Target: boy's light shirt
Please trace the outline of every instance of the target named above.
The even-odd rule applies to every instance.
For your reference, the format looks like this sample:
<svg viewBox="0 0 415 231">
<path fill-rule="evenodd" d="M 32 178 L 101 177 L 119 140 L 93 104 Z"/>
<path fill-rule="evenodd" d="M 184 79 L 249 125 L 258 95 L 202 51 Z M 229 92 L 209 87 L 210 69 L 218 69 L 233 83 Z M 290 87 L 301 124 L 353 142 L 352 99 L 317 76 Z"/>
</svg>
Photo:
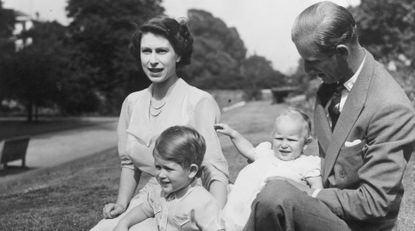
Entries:
<svg viewBox="0 0 415 231">
<path fill-rule="evenodd" d="M 154 216 L 159 230 L 161 231 L 170 230 L 184 230 L 195 231 L 199 230 L 216 231 L 225 229 L 220 217 L 220 213 L 221 213 L 216 201 L 210 193 L 200 185 L 200 183 L 196 181 L 190 185 L 186 193 L 182 196 L 178 198 L 174 192 L 165 197 L 159 185 L 147 193 L 145 202 L 142 204 L 142 208 L 146 215 L 150 217 Z"/>
</svg>

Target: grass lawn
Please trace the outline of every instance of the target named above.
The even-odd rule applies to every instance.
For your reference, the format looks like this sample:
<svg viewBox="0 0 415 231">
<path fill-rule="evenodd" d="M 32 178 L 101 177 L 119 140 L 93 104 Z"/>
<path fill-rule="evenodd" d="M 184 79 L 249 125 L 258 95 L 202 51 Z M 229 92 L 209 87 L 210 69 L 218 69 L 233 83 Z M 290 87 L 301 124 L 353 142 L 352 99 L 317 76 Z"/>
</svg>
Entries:
<svg viewBox="0 0 415 231">
<path fill-rule="evenodd" d="M 114 147 L 101 153 L 48 169 L 41 169 L 21 175 L 18 180 L 0 185 L 0 230 L 88 230 L 101 219 L 101 212 L 103 204 L 116 200 L 119 175 L 120 171 L 118 158 Z M 284 105 L 272 105 L 268 102 L 252 102 L 243 107 L 234 109 L 223 114 L 222 120 L 237 129 L 255 144 L 268 138 L 271 132 L 274 117 Z M 406 173 L 404 180 L 406 187 L 406 192 L 400 215 L 400 230 L 404 231 L 415 230 L 414 214 L 415 208 L 415 199 L 412 195 L 415 191 L 414 179 L 415 175 L 414 162 L 413 158 Z M 231 181 L 235 179 L 238 171 L 246 164 L 246 160 L 240 156 L 227 137 L 220 136 L 221 141 L 225 155 L 229 161 L 231 176 Z M 314 143 L 308 152 L 314 153 L 316 148 Z M 144 184 L 144 178 L 140 184 Z"/>
</svg>

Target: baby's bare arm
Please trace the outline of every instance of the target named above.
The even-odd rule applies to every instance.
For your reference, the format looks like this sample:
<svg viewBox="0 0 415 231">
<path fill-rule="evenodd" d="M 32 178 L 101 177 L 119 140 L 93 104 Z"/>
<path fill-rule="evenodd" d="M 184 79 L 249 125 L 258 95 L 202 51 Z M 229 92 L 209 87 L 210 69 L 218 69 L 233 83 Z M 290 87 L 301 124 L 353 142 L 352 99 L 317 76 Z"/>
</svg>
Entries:
<svg viewBox="0 0 415 231">
<path fill-rule="evenodd" d="M 234 145 L 241 154 L 246 158 L 252 161 L 254 161 L 255 160 L 255 156 L 254 147 L 249 141 L 238 132 L 230 127 L 229 125 L 222 123 L 218 123 L 214 125 L 216 131 L 229 137 Z"/>
</svg>

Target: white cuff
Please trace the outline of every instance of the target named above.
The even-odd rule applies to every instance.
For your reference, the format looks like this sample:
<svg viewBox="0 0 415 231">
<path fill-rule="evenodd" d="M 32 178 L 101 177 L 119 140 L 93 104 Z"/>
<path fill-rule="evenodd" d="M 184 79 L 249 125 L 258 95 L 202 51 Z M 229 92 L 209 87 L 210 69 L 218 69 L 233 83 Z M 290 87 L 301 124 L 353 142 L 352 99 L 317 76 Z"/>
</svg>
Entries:
<svg viewBox="0 0 415 231">
<path fill-rule="evenodd" d="M 311 197 L 316 198 L 318 194 L 321 190 L 322 189 L 318 189 L 314 190 L 311 196 Z"/>
</svg>

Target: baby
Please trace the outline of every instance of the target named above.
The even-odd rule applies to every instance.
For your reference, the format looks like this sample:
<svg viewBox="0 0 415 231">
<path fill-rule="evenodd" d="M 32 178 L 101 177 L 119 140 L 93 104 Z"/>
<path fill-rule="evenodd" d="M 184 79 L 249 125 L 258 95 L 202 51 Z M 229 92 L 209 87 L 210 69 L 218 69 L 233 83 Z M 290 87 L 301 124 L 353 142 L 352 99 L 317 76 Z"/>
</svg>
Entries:
<svg viewBox="0 0 415 231">
<path fill-rule="evenodd" d="M 159 230 L 186 230 L 193 231 L 199 230 L 213 231 L 224 230 L 224 226 L 221 222 L 220 213 L 220 209 L 216 201 L 206 189 L 202 187 L 198 178 L 201 172 L 201 166 L 206 148 L 204 138 L 195 130 L 191 128 L 182 126 L 173 126 L 163 131 L 156 141 L 153 156 L 155 161 L 156 175 L 158 185 L 148 192 L 143 203 L 134 208 L 123 217 L 115 228 L 116 231 L 127 230 L 133 225 L 143 221 L 154 216 Z"/>
<path fill-rule="evenodd" d="M 239 133 L 225 124 L 216 124 L 215 129 L 220 133 L 229 136 L 231 140 L 241 154 L 253 162 L 245 167 L 239 172 L 231 191 L 228 196 L 228 200 L 223 210 L 223 216 L 226 226 L 226 231 L 231 231 L 242 230 L 247 221 L 251 211 L 251 204 L 266 183 L 266 179 L 270 177 L 283 177 L 316 189 L 323 188 L 320 170 L 320 158 L 316 156 L 306 156 L 303 152 L 307 146 L 311 141 L 311 122 L 308 116 L 296 109 L 291 108 L 285 111 L 276 118 L 272 135 L 272 141 L 260 143 L 256 148 Z"/>
</svg>

